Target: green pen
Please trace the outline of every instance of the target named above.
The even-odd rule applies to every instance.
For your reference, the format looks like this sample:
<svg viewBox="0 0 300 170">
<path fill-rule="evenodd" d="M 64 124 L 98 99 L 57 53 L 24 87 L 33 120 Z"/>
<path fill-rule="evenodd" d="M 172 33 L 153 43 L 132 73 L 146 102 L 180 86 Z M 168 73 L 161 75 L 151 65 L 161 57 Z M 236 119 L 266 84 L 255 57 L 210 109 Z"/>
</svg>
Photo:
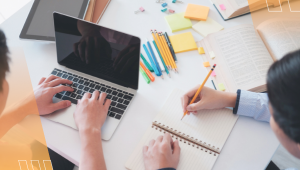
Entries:
<svg viewBox="0 0 300 170">
<path fill-rule="evenodd" d="M 151 66 L 148 62 L 144 57 L 142 54 L 140 54 L 143 61 L 145 65 L 148 69 L 150 72 L 154 72 L 153 68 Z"/>
<path fill-rule="evenodd" d="M 157 51 L 164 66 L 166 72 L 169 76 L 170 77 L 171 77 L 168 70 L 167 66 L 166 66 L 164 61 L 157 46 L 154 40 L 153 39 L 153 43 Z"/>
<path fill-rule="evenodd" d="M 144 78 L 147 84 L 149 84 L 150 83 L 150 79 L 149 78 L 143 69 L 140 67 L 140 72 Z"/>
</svg>

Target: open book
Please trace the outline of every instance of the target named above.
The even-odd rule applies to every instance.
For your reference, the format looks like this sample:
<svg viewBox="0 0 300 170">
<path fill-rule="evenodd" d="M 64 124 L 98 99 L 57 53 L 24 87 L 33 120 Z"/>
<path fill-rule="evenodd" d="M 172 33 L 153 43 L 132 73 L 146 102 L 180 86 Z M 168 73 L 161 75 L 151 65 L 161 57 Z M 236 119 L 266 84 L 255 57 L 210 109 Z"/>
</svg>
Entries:
<svg viewBox="0 0 300 170">
<path fill-rule="evenodd" d="M 201 111 L 196 115 L 190 114 L 192 115 L 187 116 L 182 120 L 183 111 L 181 107 L 180 97 L 185 93 L 182 90 L 175 89 L 169 97 L 161 110 L 152 123 L 131 155 L 126 163 L 125 167 L 130 170 L 144 170 L 143 155 L 143 146 L 148 145 L 150 140 L 155 139 L 159 136 L 161 136 L 165 133 L 170 133 L 173 139 L 174 140 L 178 140 L 181 151 L 179 164 L 177 170 L 208 170 L 212 168 L 219 155 L 228 137 L 238 118 L 238 116 L 234 115 L 231 110 L 227 109 L 211 110 L 205 110 Z"/>
<path fill-rule="evenodd" d="M 250 11 L 253 12 L 257 10 L 262 9 L 268 7 L 277 7 L 283 3 L 287 3 L 288 0 L 280 0 L 282 1 L 276 0 L 211 0 L 211 1 L 214 5 L 218 11 L 219 13 L 225 21 L 229 19 L 230 19 L 250 13 Z M 221 9 L 220 5 L 224 5 L 226 9 L 224 10 Z M 291 1 L 293 0 L 289 0 Z"/>
<path fill-rule="evenodd" d="M 197 42 L 198 47 L 203 47 L 205 51 L 201 56 L 204 62 L 208 61 L 212 64 L 218 64 L 215 70 L 216 76 L 211 78 L 218 89 L 218 83 L 223 83 L 225 87 L 226 91 L 234 92 L 238 89 L 247 90 L 255 92 L 261 92 L 266 91 L 266 78 L 267 72 L 271 64 L 282 57 L 286 54 L 300 48 L 300 18 L 281 18 L 279 19 L 274 19 L 268 20 L 260 24 L 256 29 L 251 25 L 242 25 L 231 28 L 215 33 L 209 35 L 199 42 Z M 214 53 L 216 57 L 213 60 L 210 56 L 210 52 Z M 207 68 L 208 71 L 211 68 Z"/>
</svg>

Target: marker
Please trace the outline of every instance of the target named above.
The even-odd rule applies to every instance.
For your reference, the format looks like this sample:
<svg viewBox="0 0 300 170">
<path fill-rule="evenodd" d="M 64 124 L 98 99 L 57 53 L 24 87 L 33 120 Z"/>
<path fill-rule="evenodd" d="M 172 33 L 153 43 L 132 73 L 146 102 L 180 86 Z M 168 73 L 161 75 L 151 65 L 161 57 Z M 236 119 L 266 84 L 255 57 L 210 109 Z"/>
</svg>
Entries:
<svg viewBox="0 0 300 170">
<path fill-rule="evenodd" d="M 161 76 L 161 74 L 158 70 L 155 64 L 154 63 L 154 62 L 145 44 L 143 44 L 143 47 L 151 63 L 152 67 L 153 68 L 155 73 L 157 76 Z"/>
<path fill-rule="evenodd" d="M 160 74 L 160 77 L 161 75 L 163 79 L 163 77 L 162 72 L 160 67 L 153 52 L 153 51 L 149 42 L 148 39 L 146 39 L 148 47 L 152 55 L 155 66 L 156 64 L 157 69 Z"/>
</svg>

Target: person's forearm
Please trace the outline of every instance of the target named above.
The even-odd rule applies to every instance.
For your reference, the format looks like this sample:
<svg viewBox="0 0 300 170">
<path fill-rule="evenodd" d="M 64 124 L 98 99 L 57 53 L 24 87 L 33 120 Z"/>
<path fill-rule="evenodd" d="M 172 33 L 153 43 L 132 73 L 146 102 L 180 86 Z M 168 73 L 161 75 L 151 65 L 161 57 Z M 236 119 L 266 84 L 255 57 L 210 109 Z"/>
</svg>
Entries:
<svg viewBox="0 0 300 170">
<path fill-rule="evenodd" d="M 225 107 L 235 107 L 237 95 L 236 93 L 226 92 L 221 92 L 222 94 L 222 100 L 223 104 L 221 104 Z"/>
<path fill-rule="evenodd" d="M 5 109 L 7 110 L 0 116 L 0 139 L 5 135 L 8 130 L 9 130 L 15 125 L 24 119 L 27 115 L 34 114 L 39 115 L 37 106 L 35 100 L 34 96 L 32 95 L 27 98 L 20 104 L 9 106 L 10 107 Z"/>
<path fill-rule="evenodd" d="M 79 167 L 80 170 L 106 170 L 106 167 L 103 153 L 101 135 L 101 130 L 97 130 L 96 129 L 92 130 L 88 130 L 80 131 L 80 136 L 82 148 L 81 146 L 81 157 Z"/>
</svg>

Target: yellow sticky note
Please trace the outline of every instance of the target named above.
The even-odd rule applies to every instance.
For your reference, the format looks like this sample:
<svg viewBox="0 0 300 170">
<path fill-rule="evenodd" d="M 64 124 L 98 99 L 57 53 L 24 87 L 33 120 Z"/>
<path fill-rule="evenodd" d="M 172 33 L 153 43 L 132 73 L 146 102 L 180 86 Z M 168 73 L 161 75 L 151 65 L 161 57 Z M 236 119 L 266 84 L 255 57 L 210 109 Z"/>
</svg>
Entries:
<svg viewBox="0 0 300 170">
<path fill-rule="evenodd" d="M 196 24 L 192 26 L 193 29 L 202 36 L 205 37 L 209 34 L 217 32 L 224 29 L 225 28 L 214 20 L 209 17 L 208 16 L 206 21 L 200 21 Z"/>
<path fill-rule="evenodd" d="M 210 67 L 210 63 L 208 62 L 203 62 L 204 67 Z"/>
<path fill-rule="evenodd" d="M 165 20 L 166 20 L 172 32 L 174 32 L 190 28 L 192 27 L 192 23 L 190 19 L 184 17 L 184 13 L 176 13 L 174 14 L 165 16 Z"/>
<path fill-rule="evenodd" d="M 172 45 L 175 52 L 176 53 L 184 52 L 193 50 L 197 50 L 198 49 L 195 41 L 193 37 L 191 32 L 187 32 L 185 33 L 174 35 L 169 37 Z"/>
<path fill-rule="evenodd" d="M 225 91 L 225 87 L 223 83 L 219 83 L 218 86 L 219 90 L 221 91 Z"/>
<path fill-rule="evenodd" d="M 184 17 L 187 18 L 191 19 L 198 20 L 206 21 L 209 11 L 209 7 L 200 5 L 192 4 L 188 4 L 187 8 L 185 12 Z"/>
<path fill-rule="evenodd" d="M 213 59 L 215 58 L 215 53 L 212 51 L 210 52 L 209 53 L 209 54 L 212 60 Z"/>
<path fill-rule="evenodd" d="M 199 54 L 205 54 L 205 51 L 204 51 L 203 47 L 198 47 L 198 50 Z"/>
</svg>

